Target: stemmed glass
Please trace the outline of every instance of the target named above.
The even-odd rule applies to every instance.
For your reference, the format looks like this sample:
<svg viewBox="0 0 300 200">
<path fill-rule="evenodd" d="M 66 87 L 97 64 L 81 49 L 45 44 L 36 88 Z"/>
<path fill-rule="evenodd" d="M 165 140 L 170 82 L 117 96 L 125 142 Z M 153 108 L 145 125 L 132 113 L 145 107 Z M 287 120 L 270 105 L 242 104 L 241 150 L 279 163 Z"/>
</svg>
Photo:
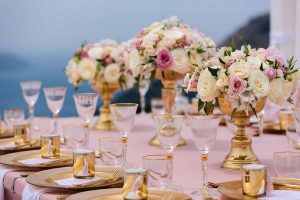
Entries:
<svg viewBox="0 0 300 200">
<path fill-rule="evenodd" d="M 79 94 L 74 94 L 73 96 L 75 103 L 77 112 L 79 116 L 84 122 L 84 127 L 88 129 L 89 129 L 90 123 L 90 121 L 94 115 L 96 108 L 98 97 L 99 95 L 95 93 L 77 93 Z M 88 139 L 86 145 L 87 147 L 88 145 Z"/>
<path fill-rule="evenodd" d="M 200 151 L 201 155 L 202 165 L 202 186 L 201 191 L 203 192 L 207 192 L 207 166 L 208 154 L 209 152 L 213 147 L 215 143 L 218 130 L 219 124 L 220 119 L 216 116 L 201 116 L 197 115 L 199 116 L 192 116 L 189 118 L 192 132 L 194 138 L 194 142 L 196 146 L 196 148 Z"/>
<path fill-rule="evenodd" d="M 53 113 L 54 125 L 54 131 L 55 135 L 57 133 L 58 121 L 59 113 L 63 106 L 66 92 L 67 88 L 63 87 L 50 87 L 42 89 L 44 90 L 44 92 L 46 100 L 49 110 Z"/>
<path fill-rule="evenodd" d="M 137 109 L 138 105 L 139 104 L 131 103 L 115 103 L 117 104 L 112 104 L 111 103 L 110 108 L 112 115 L 113 122 L 115 126 L 119 132 L 122 136 L 121 140 L 123 144 L 123 157 L 122 161 L 123 165 L 124 166 L 126 162 L 127 150 L 128 135 L 131 131 L 133 127 Z"/>
<path fill-rule="evenodd" d="M 157 138 L 160 144 L 166 152 L 166 156 L 169 161 L 169 170 L 170 174 L 169 177 L 169 186 L 172 181 L 173 169 L 173 152 L 179 143 L 181 135 L 181 131 L 185 120 L 185 116 L 181 115 L 167 114 L 153 114 L 152 117 L 154 122 L 155 128 L 157 134 Z"/>
<path fill-rule="evenodd" d="M 150 81 L 148 80 L 141 80 L 139 83 L 139 88 L 141 108 L 141 113 L 145 113 L 145 96 L 147 92 L 149 89 L 150 85 Z"/>
<path fill-rule="evenodd" d="M 34 116 L 34 106 L 37 101 L 39 96 L 40 90 L 42 84 L 41 81 L 22 81 L 20 83 L 22 90 L 23 96 L 25 100 L 29 107 L 29 113 L 31 120 Z"/>
</svg>

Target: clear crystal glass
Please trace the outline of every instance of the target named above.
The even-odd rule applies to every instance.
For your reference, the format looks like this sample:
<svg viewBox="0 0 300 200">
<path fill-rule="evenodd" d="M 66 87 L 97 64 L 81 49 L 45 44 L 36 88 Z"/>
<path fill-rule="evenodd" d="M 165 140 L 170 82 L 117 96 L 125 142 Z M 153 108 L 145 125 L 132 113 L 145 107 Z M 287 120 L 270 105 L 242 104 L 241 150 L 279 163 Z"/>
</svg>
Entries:
<svg viewBox="0 0 300 200">
<path fill-rule="evenodd" d="M 117 104 L 112 104 L 111 103 L 110 108 L 112 115 L 112 119 L 115 126 L 119 132 L 122 136 L 121 140 L 123 144 L 123 164 L 124 166 L 126 162 L 127 150 L 127 145 L 128 135 L 131 131 L 133 127 L 137 109 L 138 105 L 139 104 L 131 103 L 115 103 Z"/>
<path fill-rule="evenodd" d="M 141 109 L 141 113 L 144 113 L 145 111 L 145 96 L 147 92 L 149 89 L 150 85 L 150 81 L 148 80 L 141 80 L 139 83 L 139 89 L 140 97 Z"/>
<path fill-rule="evenodd" d="M 37 101 L 39 96 L 40 90 L 42 84 L 41 81 L 22 81 L 24 82 L 20 82 L 20 83 L 22 90 L 23 96 L 25 100 L 29 107 L 29 113 L 31 119 L 34 115 L 34 106 Z"/>
<path fill-rule="evenodd" d="M 64 145 L 69 149 L 83 149 L 87 148 L 88 134 L 88 129 L 86 128 L 81 124 L 71 124 L 67 125 L 64 125 L 63 127 L 63 131 Z"/>
<path fill-rule="evenodd" d="M 5 110 L 4 111 L 4 120 L 6 127 L 6 128 L 11 129 L 12 129 L 13 125 L 24 121 L 25 119 L 25 117 L 24 110 L 20 109 L 7 109 Z"/>
<path fill-rule="evenodd" d="M 300 152 L 277 152 L 273 154 L 274 167 L 274 171 L 275 171 L 277 177 L 292 178 L 300 178 L 300 173 L 299 169 L 300 163 Z"/>
<path fill-rule="evenodd" d="M 99 150 L 101 157 L 100 156 L 102 163 L 106 166 L 110 166 L 121 167 L 123 166 L 122 162 L 123 156 L 122 142 L 119 137 L 105 137 L 99 139 Z"/>
<path fill-rule="evenodd" d="M 43 89 L 49 110 L 53 113 L 54 125 L 54 133 L 57 133 L 58 121 L 59 113 L 61 110 L 63 106 L 66 92 L 67 88 L 63 87 L 49 87 Z"/>
</svg>

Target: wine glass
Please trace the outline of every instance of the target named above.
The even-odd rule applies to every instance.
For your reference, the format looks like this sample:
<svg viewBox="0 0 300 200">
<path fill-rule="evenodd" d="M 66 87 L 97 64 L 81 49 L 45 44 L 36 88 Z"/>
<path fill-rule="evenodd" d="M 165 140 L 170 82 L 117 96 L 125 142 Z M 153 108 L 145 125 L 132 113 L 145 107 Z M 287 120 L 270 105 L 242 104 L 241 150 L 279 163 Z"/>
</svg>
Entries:
<svg viewBox="0 0 300 200">
<path fill-rule="evenodd" d="M 79 94 L 74 94 L 73 96 L 75 103 L 77 112 L 79 116 L 84 122 L 84 127 L 87 129 L 89 129 L 90 123 L 90 121 L 94 115 L 96 108 L 98 97 L 99 95 L 95 93 L 77 93 Z M 88 139 L 86 143 L 86 147 L 90 146 L 89 145 L 89 139 Z M 87 135 L 89 136 L 89 132 Z"/>
<path fill-rule="evenodd" d="M 147 92 L 149 89 L 150 85 L 150 81 L 148 80 L 141 80 L 139 83 L 139 88 L 141 108 L 141 113 L 145 113 L 145 96 Z"/>
<path fill-rule="evenodd" d="M 123 144 L 123 166 L 124 166 L 126 162 L 127 148 L 128 135 L 131 131 L 133 127 L 137 109 L 138 105 L 139 104 L 131 103 L 115 103 L 117 104 L 112 104 L 111 103 L 110 108 L 112 115 L 113 122 L 115 126 L 118 130 L 119 132 L 122 136 L 121 140 Z"/>
<path fill-rule="evenodd" d="M 166 113 L 167 114 L 156 114 L 152 115 L 158 140 L 160 144 L 166 152 L 166 156 L 169 161 L 170 161 L 169 166 L 170 166 L 169 171 L 170 169 L 169 182 L 169 188 L 172 181 L 173 169 L 173 152 L 179 143 L 181 135 L 181 131 L 184 123 L 185 121 L 185 116 Z"/>
<path fill-rule="evenodd" d="M 64 100 L 67 88 L 63 87 L 49 87 L 43 89 L 49 110 L 53 113 L 54 125 L 54 131 L 55 135 L 57 133 L 58 121 L 59 113 L 63 106 L 64 102 Z"/>
<path fill-rule="evenodd" d="M 22 90 L 23 96 L 25 100 L 29 107 L 29 113 L 31 120 L 34 116 L 34 106 L 37 101 L 39 96 L 40 90 L 42 84 L 41 81 L 22 81 L 20 83 Z"/>
<path fill-rule="evenodd" d="M 202 186 L 201 191 L 203 192 L 207 192 L 207 166 L 208 154 L 209 152 L 213 147 L 215 143 L 218 129 L 219 125 L 220 118 L 216 116 L 210 115 L 212 116 L 205 116 L 197 115 L 199 116 L 194 115 L 196 116 L 191 116 L 189 117 L 190 121 L 190 124 L 193 136 L 193 140 L 195 144 L 197 149 L 199 150 L 201 154 L 202 166 Z"/>
</svg>

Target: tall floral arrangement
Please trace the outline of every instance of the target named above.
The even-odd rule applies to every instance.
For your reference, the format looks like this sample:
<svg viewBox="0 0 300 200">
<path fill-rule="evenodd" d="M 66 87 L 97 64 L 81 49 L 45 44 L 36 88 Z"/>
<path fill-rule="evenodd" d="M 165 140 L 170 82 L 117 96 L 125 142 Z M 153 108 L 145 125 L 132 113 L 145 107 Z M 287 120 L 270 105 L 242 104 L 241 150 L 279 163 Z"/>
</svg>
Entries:
<svg viewBox="0 0 300 200">
<path fill-rule="evenodd" d="M 173 16 L 160 22 L 155 22 L 148 27 L 143 29 L 131 40 L 127 43 L 124 57 L 126 65 L 132 72 L 134 77 L 139 80 L 154 78 L 157 69 L 163 72 L 166 70 L 171 70 L 180 74 L 184 74 L 192 70 L 194 66 L 200 65 L 209 58 L 214 55 L 216 46 L 214 41 L 202 33 L 190 28 L 187 24 L 181 23 L 178 18 Z"/>
<path fill-rule="evenodd" d="M 199 110 L 203 108 L 207 114 L 213 109 L 213 103 L 217 97 L 227 98 L 231 101 L 234 115 L 237 109 L 248 111 L 249 105 L 255 113 L 256 102 L 259 98 L 268 97 L 270 101 L 278 104 L 282 104 L 286 102 L 292 102 L 291 96 L 295 91 L 296 87 L 296 83 L 299 78 L 299 71 L 295 67 L 295 61 L 292 57 L 285 62 L 283 56 L 276 48 L 270 47 L 266 49 L 261 48 L 255 49 L 250 46 L 245 44 L 240 50 L 230 47 L 223 47 L 218 50 L 217 54 L 202 65 L 196 68 L 194 72 L 187 73 L 184 81 L 184 85 L 187 91 L 197 92 L 199 100 L 198 106 Z"/>
<path fill-rule="evenodd" d="M 107 39 L 99 42 L 100 43 L 82 45 L 81 47 L 76 50 L 73 56 L 67 65 L 65 73 L 68 78 L 69 82 L 73 84 L 76 87 L 80 86 L 83 81 L 86 80 L 92 83 L 99 81 L 103 81 L 105 83 L 114 83 L 118 82 L 122 88 L 128 88 L 132 87 L 134 83 L 134 79 L 130 71 L 126 69 L 122 58 L 123 57 L 124 47 L 115 41 Z"/>
</svg>

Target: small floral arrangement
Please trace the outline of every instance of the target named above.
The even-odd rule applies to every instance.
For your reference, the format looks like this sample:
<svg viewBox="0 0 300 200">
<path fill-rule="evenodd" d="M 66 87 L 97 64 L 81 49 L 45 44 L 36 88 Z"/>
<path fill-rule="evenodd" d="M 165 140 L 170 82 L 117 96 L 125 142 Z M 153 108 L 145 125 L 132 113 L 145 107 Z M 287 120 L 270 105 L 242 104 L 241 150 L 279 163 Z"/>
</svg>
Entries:
<svg viewBox="0 0 300 200">
<path fill-rule="evenodd" d="M 283 57 L 277 49 L 272 47 L 265 49 L 262 48 L 254 49 L 249 45 L 244 44 L 241 48 L 241 50 L 237 50 L 234 46 L 230 47 L 223 47 L 219 49 L 216 55 L 197 68 L 191 73 L 187 73 L 183 83 L 186 91 L 196 92 L 199 99 L 198 108 L 200 111 L 203 107 L 207 115 L 213 108 L 213 103 L 217 97 L 228 98 L 232 103 L 233 115 L 237 109 L 247 111 L 249 105 L 256 115 L 255 109 L 258 98 L 268 97 L 271 102 L 278 104 L 282 104 L 286 102 L 292 103 L 291 95 L 296 91 L 296 83 L 300 76 L 299 70 L 295 68 L 295 61 L 293 57 L 285 63 Z"/>
<path fill-rule="evenodd" d="M 124 57 L 126 65 L 132 72 L 134 77 L 138 80 L 153 79 L 157 68 L 163 72 L 165 70 L 171 70 L 184 75 L 192 70 L 194 66 L 201 65 L 206 60 L 214 55 L 216 49 L 216 45 L 214 41 L 202 33 L 192 29 L 186 24 L 180 23 L 177 17 L 173 16 L 160 22 L 155 22 L 148 27 L 141 30 L 136 37 L 129 41 L 128 41 L 125 52 L 126 52 Z"/>
<path fill-rule="evenodd" d="M 122 88 L 129 88 L 133 86 L 135 81 L 130 71 L 126 69 L 122 58 L 123 54 L 124 47 L 116 42 L 112 40 L 107 39 L 99 42 L 100 43 L 82 45 L 81 47 L 77 49 L 75 53 L 69 62 L 65 72 L 68 78 L 69 82 L 73 84 L 76 87 L 80 86 L 85 79 L 91 83 L 99 81 L 103 81 L 105 83 L 114 83 L 119 82 Z"/>
</svg>

